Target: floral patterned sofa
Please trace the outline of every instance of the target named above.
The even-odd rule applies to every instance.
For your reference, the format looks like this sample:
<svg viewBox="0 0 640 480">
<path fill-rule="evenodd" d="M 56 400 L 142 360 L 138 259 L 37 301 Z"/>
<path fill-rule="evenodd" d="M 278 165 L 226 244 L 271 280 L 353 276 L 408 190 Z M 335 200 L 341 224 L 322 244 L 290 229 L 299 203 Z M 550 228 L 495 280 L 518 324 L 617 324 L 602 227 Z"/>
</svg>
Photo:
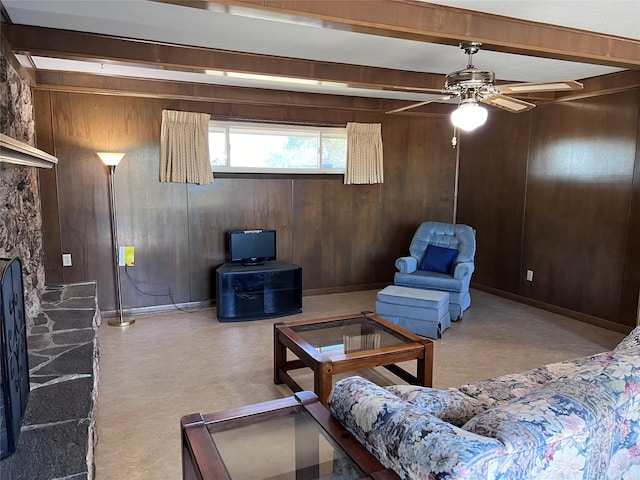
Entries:
<svg viewBox="0 0 640 480">
<path fill-rule="evenodd" d="M 337 382 L 329 398 L 330 410 L 384 465 L 393 469 L 404 479 L 463 479 L 467 480 L 534 479 L 640 480 L 640 326 L 611 351 L 562 363 L 551 364 L 528 371 L 499 377 L 445 390 L 405 385 L 382 388 L 360 377 L 350 377 Z"/>
</svg>

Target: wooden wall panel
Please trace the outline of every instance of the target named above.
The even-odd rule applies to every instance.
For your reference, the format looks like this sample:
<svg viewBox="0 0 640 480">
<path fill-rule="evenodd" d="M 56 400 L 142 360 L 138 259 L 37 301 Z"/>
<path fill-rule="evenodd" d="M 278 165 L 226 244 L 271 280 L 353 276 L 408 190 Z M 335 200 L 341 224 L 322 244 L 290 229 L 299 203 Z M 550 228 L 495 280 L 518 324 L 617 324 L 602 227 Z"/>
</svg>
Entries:
<svg viewBox="0 0 640 480">
<path fill-rule="evenodd" d="M 471 226 L 476 229 L 477 249 L 473 282 L 513 293 L 519 292 L 520 279 L 523 273 L 520 265 L 525 198 L 527 158 L 529 142 L 530 113 L 514 114 L 491 109 L 487 123 L 476 131 L 460 134 L 460 165 L 458 210 L 457 221 Z"/>
<path fill-rule="evenodd" d="M 344 185 L 342 175 L 327 179 L 302 179 L 294 181 L 293 214 L 294 261 L 303 267 L 303 289 L 314 289 L 375 283 L 377 262 L 373 261 L 379 253 L 380 249 L 378 230 L 379 210 L 379 185 Z"/>
<path fill-rule="evenodd" d="M 382 189 L 380 226 L 383 249 L 378 265 L 383 274 L 382 281 L 393 282 L 393 276 L 396 271 L 394 265 L 397 258 L 408 254 L 409 244 L 418 226 L 425 221 L 434 221 L 451 222 L 453 217 L 455 165 L 456 152 L 451 146 L 452 129 L 447 116 L 433 116 L 391 115 L 384 119 L 383 136 L 385 159 L 385 182 Z"/>
<path fill-rule="evenodd" d="M 122 300 L 124 308 L 172 303 L 170 296 L 162 295 L 171 292 L 176 302 L 187 301 L 189 297 L 189 281 L 187 249 L 186 189 L 184 185 L 158 183 L 159 121 L 162 104 L 157 101 L 130 98 L 52 93 L 56 138 L 56 151 L 58 156 L 60 221 L 63 252 L 72 254 L 73 266 L 64 270 L 64 282 L 98 280 L 100 308 L 111 311 L 116 308 L 109 206 L 108 171 L 97 156 L 97 151 L 124 151 L 125 155 L 115 174 L 115 187 L 119 244 L 132 245 L 136 248 L 135 267 L 121 268 Z M 131 283 L 130 277 L 139 290 Z"/>
<path fill-rule="evenodd" d="M 42 217 L 45 277 L 48 284 L 59 284 L 63 282 L 62 256 L 58 204 L 57 186 L 58 180 L 58 166 L 48 169 L 38 169 L 38 176 Z M 34 91 L 32 96 L 34 111 L 39 113 L 38 120 L 36 126 L 37 147 L 55 156 L 55 145 L 50 92 Z"/>
<path fill-rule="evenodd" d="M 234 228 L 277 228 L 279 258 L 303 265 L 303 289 L 314 291 L 345 289 L 392 282 L 395 258 L 405 254 L 416 227 L 424 220 L 452 220 L 456 150 L 451 147 L 452 128 L 445 116 L 385 115 L 366 112 L 259 106 L 38 91 L 36 117 L 46 143 L 60 159 L 57 182 L 42 182 L 43 197 L 57 199 L 58 209 L 47 209 L 46 225 L 60 225 L 60 252 L 72 253 L 74 266 L 62 270 L 64 282 L 98 280 L 100 308 L 114 309 L 114 296 L 108 202 L 108 174 L 95 153 L 102 150 L 122 150 L 127 153 L 116 174 L 121 242 L 136 246 L 136 265 L 128 272 L 143 290 L 159 294 L 170 288 L 177 303 L 213 299 L 212 272 L 225 259 L 224 232 Z M 478 232 L 475 283 L 629 325 L 633 301 L 637 303 L 638 229 L 638 91 L 535 108 L 531 113 L 515 115 L 492 110 L 489 122 L 478 132 L 460 139 L 460 181 L 458 222 L 471 224 Z M 209 187 L 158 183 L 160 113 L 163 108 L 206 112 L 220 118 L 279 120 L 334 125 L 350 121 L 383 122 L 385 181 L 383 185 L 343 185 L 341 177 L 300 177 L 244 176 L 218 179 Z M 124 308 L 169 304 L 168 298 L 148 296 L 135 291 L 124 279 Z M 524 269 L 534 269 L 534 283 L 523 282 Z M 44 103 L 47 96 L 51 98 L 50 110 Z"/>
<path fill-rule="evenodd" d="M 226 260 L 226 234 L 229 230 L 262 229 L 276 229 L 277 253 L 278 260 L 293 262 L 291 222 L 292 181 L 287 179 L 253 179 L 249 178 L 231 179 L 215 179 L 212 184 L 204 186 L 189 185 L 189 237 L 191 292 L 191 301 L 199 301 L 215 298 L 215 269 Z"/>
<path fill-rule="evenodd" d="M 619 321 L 619 311 L 622 287 L 635 155 L 638 107 L 632 100 L 637 98 L 635 91 L 621 94 L 539 107 L 533 117 L 523 244 L 523 268 L 532 268 L 535 273 L 533 282 L 522 281 L 522 293 L 529 297 L 615 322 Z"/>
<path fill-rule="evenodd" d="M 323 216 L 326 206 L 324 192 L 324 187 L 330 182 L 340 182 L 338 178 L 327 181 L 317 180 L 299 180 L 294 183 L 293 190 L 292 231 L 296 240 L 293 245 L 293 255 L 296 263 L 303 265 L 303 289 L 316 289 L 321 288 L 326 284 L 322 275 L 323 271 L 323 246 L 327 240 L 325 236 Z"/>
<path fill-rule="evenodd" d="M 57 169 L 58 177 L 58 202 L 62 252 L 72 254 L 73 266 L 63 268 L 63 282 L 68 283 L 97 280 L 100 290 L 100 308 L 109 310 L 114 308 L 114 284 L 108 200 L 108 173 L 95 152 L 109 149 L 109 128 L 114 119 L 103 117 L 98 107 L 99 97 L 82 97 L 61 93 L 51 93 L 51 106 L 55 136 L 55 151 L 59 161 Z"/>
<path fill-rule="evenodd" d="M 190 302 L 189 241 L 189 224 L 187 204 L 187 188 L 185 184 L 159 182 L 159 161 L 162 100 L 127 99 L 121 106 L 117 100 L 105 98 L 100 106 L 101 111 L 123 116 L 116 137 L 122 139 L 122 143 L 112 141 L 112 148 L 121 147 L 126 154 L 116 170 L 115 179 L 119 244 L 135 247 L 135 267 L 121 268 L 122 304 L 128 308 Z"/>
<path fill-rule="evenodd" d="M 636 129 L 639 133 L 636 138 L 635 159 L 631 204 L 629 212 L 629 224 L 624 265 L 624 276 L 621 299 L 620 322 L 629 326 L 640 325 L 640 248 L 637 248 L 640 244 L 640 91 L 635 91 L 635 98 L 631 97 L 632 104 L 638 105 Z"/>
</svg>

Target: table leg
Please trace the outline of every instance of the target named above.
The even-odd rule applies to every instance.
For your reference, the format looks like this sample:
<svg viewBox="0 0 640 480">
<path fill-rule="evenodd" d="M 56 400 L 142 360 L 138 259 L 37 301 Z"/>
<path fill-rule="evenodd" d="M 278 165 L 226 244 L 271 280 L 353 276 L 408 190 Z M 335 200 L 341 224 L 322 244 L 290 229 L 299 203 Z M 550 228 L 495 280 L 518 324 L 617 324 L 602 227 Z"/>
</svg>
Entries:
<svg viewBox="0 0 640 480">
<path fill-rule="evenodd" d="M 429 342 L 424 345 L 424 357 L 417 360 L 417 380 L 420 385 L 428 387 L 432 387 L 433 383 L 433 368 L 434 354 L 433 343 Z"/>
<path fill-rule="evenodd" d="M 332 378 L 333 370 L 331 362 L 322 362 L 317 365 L 317 368 L 314 373 L 314 391 L 324 406 L 328 408 L 327 399 L 333 386 Z"/>
<path fill-rule="evenodd" d="M 282 322 L 277 322 L 279 323 L 274 324 L 274 356 L 273 354 L 274 362 L 274 384 L 282 384 L 283 382 L 280 376 L 280 370 L 285 369 L 286 361 L 286 346 L 281 343 L 279 338 L 279 334 L 278 325 L 282 325 Z"/>
</svg>

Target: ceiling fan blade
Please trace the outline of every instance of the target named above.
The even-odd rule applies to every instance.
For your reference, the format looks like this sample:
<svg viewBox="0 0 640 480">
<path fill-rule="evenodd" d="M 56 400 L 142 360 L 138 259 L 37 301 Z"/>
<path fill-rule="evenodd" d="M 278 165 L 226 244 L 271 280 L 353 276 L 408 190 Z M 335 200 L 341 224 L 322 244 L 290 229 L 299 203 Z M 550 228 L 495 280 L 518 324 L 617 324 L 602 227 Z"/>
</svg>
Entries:
<svg viewBox="0 0 640 480">
<path fill-rule="evenodd" d="M 453 95 L 445 96 L 413 104 L 403 107 L 389 111 L 385 112 L 385 114 L 389 114 L 398 113 L 407 110 L 415 108 L 431 103 L 443 100 L 447 100 L 453 98 Z"/>
<path fill-rule="evenodd" d="M 495 89 L 504 94 L 512 94 L 536 92 L 555 91 L 580 90 L 584 86 L 579 82 L 571 80 L 571 81 L 540 82 L 526 83 L 518 83 L 493 86 Z"/>
<path fill-rule="evenodd" d="M 519 99 L 499 94 L 481 98 L 482 102 L 508 111 L 514 113 L 520 113 L 534 108 L 536 105 Z"/>
</svg>

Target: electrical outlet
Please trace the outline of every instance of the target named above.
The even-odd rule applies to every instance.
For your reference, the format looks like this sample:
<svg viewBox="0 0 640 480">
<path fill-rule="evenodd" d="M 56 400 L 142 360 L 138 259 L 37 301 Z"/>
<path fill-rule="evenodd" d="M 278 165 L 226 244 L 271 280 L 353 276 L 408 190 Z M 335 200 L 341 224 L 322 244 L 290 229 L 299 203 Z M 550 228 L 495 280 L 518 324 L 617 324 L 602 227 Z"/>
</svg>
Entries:
<svg viewBox="0 0 640 480">
<path fill-rule="evenodd" d="M 526 280 L 530 282 L 534 281 L 533 280 L 533 270 L 527 270 L 526 273 Z"/>
<path fill-rule="evenodd" d="M 66 267 L 68 267 L 72 266 L 72 258 L 71 254 L 62 254 L 62 265 Z"/>
</svg>

